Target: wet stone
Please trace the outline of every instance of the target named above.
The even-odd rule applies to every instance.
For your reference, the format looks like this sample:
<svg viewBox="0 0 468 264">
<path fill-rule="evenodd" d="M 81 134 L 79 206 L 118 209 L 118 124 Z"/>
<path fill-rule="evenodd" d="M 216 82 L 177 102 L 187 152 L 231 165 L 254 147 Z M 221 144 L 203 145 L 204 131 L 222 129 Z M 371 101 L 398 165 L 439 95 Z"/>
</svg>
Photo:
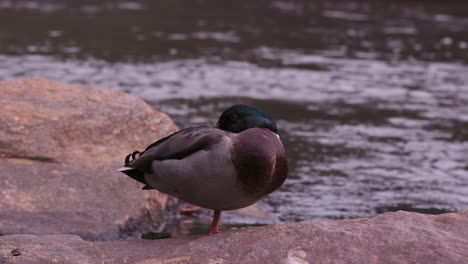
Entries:
<svg viewBox="0 0 468 264">
<path fill-rule="evenodd" d="M 23 254 L 24 250 L 25 249 L 19 248 L 17 248 L 11 251 L 11 253 L 12 256 L 21 256 Z"/>
</svg>

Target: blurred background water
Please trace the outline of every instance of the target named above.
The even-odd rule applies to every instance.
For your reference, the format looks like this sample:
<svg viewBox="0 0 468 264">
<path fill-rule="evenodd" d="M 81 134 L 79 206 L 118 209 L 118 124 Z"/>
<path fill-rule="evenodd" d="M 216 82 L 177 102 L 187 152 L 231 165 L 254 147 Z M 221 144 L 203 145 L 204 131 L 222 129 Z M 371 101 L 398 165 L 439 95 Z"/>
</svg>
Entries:
<svg viewBox="0 0 468 264">
<path fill-rule="evenodd" d="M 235 103 L 248 103 L 262 108 L 277 120 L 290 162 L 289 178 L 282 188 L 264 200 L 265 208 L 280 221 L 293 221 L 366 217 L 387 211 L 406 210 L 427 213 L 440 213 L 468 209 L 468 4 L 463 1 L 315 1 L 297 0 L 293 1 L 147 0 L 124 1 L 70 0 L 0 0 L 0 80 L 12 80 L 30 77 L 44 77 L 67 83 L 103 87 L 127 92 L 145 100 L 159 110 L 168 113 L 181 128 L 207 123 L 214 124 L 222 110 Z"/>
</svg>

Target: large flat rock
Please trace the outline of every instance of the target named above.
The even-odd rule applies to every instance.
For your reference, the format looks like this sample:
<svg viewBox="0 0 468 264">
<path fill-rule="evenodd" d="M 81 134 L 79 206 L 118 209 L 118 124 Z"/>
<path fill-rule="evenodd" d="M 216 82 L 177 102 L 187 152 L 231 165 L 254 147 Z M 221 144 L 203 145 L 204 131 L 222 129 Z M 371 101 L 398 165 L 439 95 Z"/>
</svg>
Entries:
<svg viewBox="0 0 468 264">
<path fill-rule="evenodd" d="M 416 263 L 427 264 L 468 263 L 468 211 L 438 215 L 427 215 L 400 211 L 395 213 L 385 213 L 372 218 L 323 222 L 309 222 L 280 224 L 248 229 L 227 231 L 213 236 L 183 237 L 159 240 L 149 240 L 131 239 L 109 242 L 93 242 L 85 241 L 76 236 L 52 235 L 13 235 L 0 237 L 0 263 L 136 263 L 142 264 L 181 263 L 269 263 L 296 264 L 341 263 L 345 264 L 358 263 Z"/>
<path fill-rule="evenodd" d="M 176 127 L 168 116 L 153 109 L 143 101 L 123 93 L 98 88 L 71 86 L 44 79 L 30 79 L 12 82 L 0 82 L 0 234 L 73 234 L 89 240 L 106 240 L 119 238 L 134 232 L 155 229 L 168 205 L 175 203 L 174 199 L 155 191 L 141 191 L 141 184 L 116 171 L 123 163 L 125 155 L 135 150 L 142 150 L 149 144 L 160 138 L 176 131 Z"/>
</svg>

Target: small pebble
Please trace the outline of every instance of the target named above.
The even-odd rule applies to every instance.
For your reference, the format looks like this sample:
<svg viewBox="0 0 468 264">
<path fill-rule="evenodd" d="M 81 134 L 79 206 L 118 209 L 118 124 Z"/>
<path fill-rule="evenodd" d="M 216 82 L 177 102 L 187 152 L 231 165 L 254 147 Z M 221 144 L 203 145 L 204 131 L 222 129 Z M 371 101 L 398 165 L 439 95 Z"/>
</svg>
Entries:
<svg viewBox="0 0 468 264">
<path fill-rule="evenodd" d="M 146 232 L 148 233 L 143 233 L 141 237 L 143 239 L 152 239 L 150 240 L 161 239 L 169 238 L 173 235 L 169 232 Z"/>
</svg>

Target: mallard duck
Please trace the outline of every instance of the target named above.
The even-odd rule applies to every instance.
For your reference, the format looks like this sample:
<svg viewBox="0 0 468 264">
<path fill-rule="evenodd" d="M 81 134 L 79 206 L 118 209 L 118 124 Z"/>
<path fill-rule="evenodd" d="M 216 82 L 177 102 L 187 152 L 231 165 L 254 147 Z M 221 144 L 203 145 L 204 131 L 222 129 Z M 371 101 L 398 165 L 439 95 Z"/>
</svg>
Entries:
<svg viewBox="0 0 468 264">
<path fill-rule="evenodd" d="M 277 125 L 266 113 L 254 107 L 246 105 L 234 105 L 223 112 L 215 126 L 201 126 L 186 128 L 159 140 L 149 146 L 141 153 L 137 151 L 125 157 L 125 166 L 118 170 L 146 185 L 142 189 L 156 189 L 161 192 L 174 196 L 197 206 L 214 210 L 214 217 L 207 234 L 214 234 L 219 233 L 218 226 L 220 221 L 221 211 L 239 209 L 253 204 L 263 197 L 280 187 L 287 177 L 288 165 L 283 146 L 279 136 Z"/>
</svg>

